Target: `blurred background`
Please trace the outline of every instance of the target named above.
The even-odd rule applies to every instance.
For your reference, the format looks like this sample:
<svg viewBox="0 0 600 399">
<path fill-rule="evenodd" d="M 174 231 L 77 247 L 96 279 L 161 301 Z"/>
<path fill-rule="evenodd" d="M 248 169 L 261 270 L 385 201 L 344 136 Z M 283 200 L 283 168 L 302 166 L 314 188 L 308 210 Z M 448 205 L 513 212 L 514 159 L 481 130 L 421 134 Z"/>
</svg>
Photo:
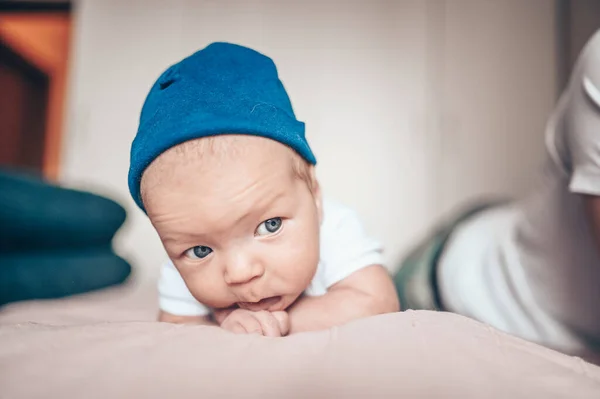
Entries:
<svg viewBox="0 0 600 399">
<path fill-rule="evenodd" d="M 274 58 L 299 119 L 306 122 L 308 138 L 318 159 L 318 174 L 326 194 L 350 206 L 359 213 L 369 233 L 385 242 L 387 266 L 394 270 L 403 254 L 442 216 L 468 200 L 489 195 L 520 196 L 532 185 L 544 159 L 544 127 L 576 56 L 588 37 L 600 26 L 600 0 L 253 0 L 81 0 L 77 1 L 0 1 L 0 165 L 26 170 L 66 186 L 107 196 L 126 207 L 128 219 L 113 241 L 118 254 L 132 262 L 140 280 L 155 279 L 166 256 L 148 220 L 128 196 L 127 179 L 130 144 L 136 132 L 140 108 L 152 83 L 168 66 L 214 41 L 229 41 L 254 48 Z"/>
</svg>

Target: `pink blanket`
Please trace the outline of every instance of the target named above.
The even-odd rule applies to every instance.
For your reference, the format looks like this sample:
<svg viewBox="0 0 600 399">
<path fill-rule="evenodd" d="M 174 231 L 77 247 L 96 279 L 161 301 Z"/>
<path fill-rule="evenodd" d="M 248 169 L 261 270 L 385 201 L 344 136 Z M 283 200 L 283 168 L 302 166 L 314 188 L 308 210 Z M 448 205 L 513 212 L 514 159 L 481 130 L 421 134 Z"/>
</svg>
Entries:
<svg viewBox="0 0 600 399">
<path fill-rule="evenodd" d="M 600 369 L 578 358 L 569 357 L 507 335 L 474 321 L 453 314 L 412 311 L 375 317 L 354 322 L 340 328 L 279 338 L 234 335 L 214 327 L 182 326 L 154 322 L 156 299 L 152 290 L 136 290 L 126 287 L 63 300 L 14 304 L 0 310 L 0 398 L 211 398 L 215 397 L 264 398 L 353 398 L 408 397 L 513 398 L 600 398 Z"/>
</svg>

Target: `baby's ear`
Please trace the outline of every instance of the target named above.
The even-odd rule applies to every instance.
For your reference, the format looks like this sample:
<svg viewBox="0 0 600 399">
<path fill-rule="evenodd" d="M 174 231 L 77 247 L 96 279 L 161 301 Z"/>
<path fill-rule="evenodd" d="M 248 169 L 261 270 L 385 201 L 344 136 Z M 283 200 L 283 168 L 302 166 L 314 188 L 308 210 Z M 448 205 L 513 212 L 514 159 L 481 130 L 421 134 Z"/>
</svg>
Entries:
<svg viewBox="0 0 600 399">
<path fill-rule="evenodd" d="M 320 185 L 316 176 L 316 169 L 314 165 L 310 165 L 309 168 L 309 175 L 310 183 L 309 187 L 310 187 L 317 210 L 319 219 L 319 224 L 321 224 L 323 219 L 323 215 L 322 196 Z"/>
</svg>

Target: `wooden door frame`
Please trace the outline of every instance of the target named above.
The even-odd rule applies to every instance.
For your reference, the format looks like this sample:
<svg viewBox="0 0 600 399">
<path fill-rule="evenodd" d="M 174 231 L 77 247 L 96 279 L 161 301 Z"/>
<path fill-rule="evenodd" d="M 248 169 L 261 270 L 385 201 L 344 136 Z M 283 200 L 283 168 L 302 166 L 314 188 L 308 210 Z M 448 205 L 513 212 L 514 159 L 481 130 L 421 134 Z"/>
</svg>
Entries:
<svg viewBox="0 0 600 399">
<path fill-rule="evenodd" d="M 62 142 L 65 124 L 66 96 L 69 52 L 71 33 L 71 2 L 36 2 L 2 1 L 0 5 L 0 39 L 14 51 L 41 70 L 48 76 L 50 81 L 49 88 L 44 151 L 43 155 L 42 170 L 43 175 L 51 180 L 55 180 L 59 177 Z"/>
</svg>

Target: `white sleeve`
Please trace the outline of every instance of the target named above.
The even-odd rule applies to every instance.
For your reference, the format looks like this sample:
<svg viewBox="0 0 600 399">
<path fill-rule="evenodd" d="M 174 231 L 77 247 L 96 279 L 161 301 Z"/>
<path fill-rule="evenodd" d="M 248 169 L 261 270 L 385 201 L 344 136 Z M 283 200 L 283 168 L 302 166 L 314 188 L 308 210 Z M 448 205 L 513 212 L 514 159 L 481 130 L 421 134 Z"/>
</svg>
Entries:
<svg viewBox="0 0 600 399">
<path fill-rule="evenodd" d="M 167 261 L 162 266 L 158 284 L 159 298 L 159 308 L 163 311 L 178 316 L 204 316 L 210 314 L 210 309 L 200 303 L 193 297 L 180 274 L 171 261 Z"/>
<path fill-rule="evenodd" d="M 569 191 L 576 193 L 594 195 L 600 195 L 600 34 L 596 34 L 583 51 L 570 85 L 564 118 L 564 132 L 571 172 L 569 184 Z"/>
<path fill-rule="evenodd" d="M 321 229 L 321 261 L 323 265 L 323 269 L 320 274 L 321 283 L 328 288 L 344 279 L 353 273 L 368 266 L 383 264 L 382 249 L 381 243 L 366 234 L 357 214 L 351 209 L 334 202 L 324 201 L 324 217 Z"/>
</svg>

